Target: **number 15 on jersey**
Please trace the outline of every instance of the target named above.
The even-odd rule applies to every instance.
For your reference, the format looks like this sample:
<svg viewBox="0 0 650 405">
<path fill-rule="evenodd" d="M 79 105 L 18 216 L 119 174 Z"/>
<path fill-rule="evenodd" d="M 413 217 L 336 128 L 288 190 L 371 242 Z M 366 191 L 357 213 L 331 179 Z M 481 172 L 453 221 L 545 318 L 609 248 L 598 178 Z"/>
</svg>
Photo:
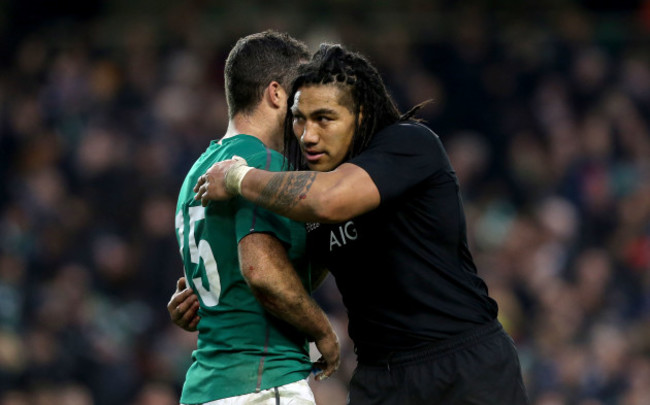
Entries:
<svg viewBox="0 0 650 405">
<path fill-rule="evenodd" d="M 195 292 L 199 295 L 204 307 L 213 307 L 218 305 L 221 291 L 221 283 L 217 263 L 209 243 L 204 239 L 197 239 L 196 231 L 199 227 L 203 227 L 205 223 L 205 208 L 200 206 L 189 207 L 188 213 L 189 225 L 186 229 L 186 223 L 182 209 L 177 214 L 175 220 L 175 225 L 180 243 L 180 250 L 183 260 L 186 279 L 190 279 L 187 268 L 189 263 L 199 266 L 199 276 L 191 279 Z M 186 241 L 189 248 L 189 258 L 186 256 L 185 251 Z M 186 240 L 185 230 L 189 228 Z M 204 286 L 204 280 L 207 281 L 208 287 Z"/>
</svg>

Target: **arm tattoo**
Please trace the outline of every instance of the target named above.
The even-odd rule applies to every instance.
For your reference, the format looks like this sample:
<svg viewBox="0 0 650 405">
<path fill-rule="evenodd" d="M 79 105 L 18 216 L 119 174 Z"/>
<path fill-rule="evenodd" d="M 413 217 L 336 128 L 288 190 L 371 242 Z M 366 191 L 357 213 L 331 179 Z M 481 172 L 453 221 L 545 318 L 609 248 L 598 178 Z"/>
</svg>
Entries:
<svg viewBox="0 0 650 405">
<path fill-rule="evenodd" d="M 273 175 L 271 179 L 264 188 L 257 199 L 255 204 L 270 208 L 279 213 L 287 213 L 301 200 L 305 198 L 313 183 L 316 177 L 317 173 L 313 172 L 295 172 L 291 173 L 278 173 Z"/>
</svg>

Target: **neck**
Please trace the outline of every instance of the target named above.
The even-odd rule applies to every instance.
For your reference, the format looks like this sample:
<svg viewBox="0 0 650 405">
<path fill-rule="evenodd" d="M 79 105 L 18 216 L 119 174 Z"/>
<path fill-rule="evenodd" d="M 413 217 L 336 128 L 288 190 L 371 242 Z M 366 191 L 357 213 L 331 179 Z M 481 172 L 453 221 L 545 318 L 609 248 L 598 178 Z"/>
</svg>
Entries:
<svg viewBox="0 0 650 405">
<path fill-rule="evenodd" d="M 223 138 L 226 138 L 240 134 L 245 134 L 253 136 L 259 139 L 268 147 L 282 153 L 283 145 L 283 137 L 276 120 L 275 117 L 264 116 L 256 111 L 250 114 L 245 114 L 239 113 L 230 119 L 226 133 Z"/>
</svg>

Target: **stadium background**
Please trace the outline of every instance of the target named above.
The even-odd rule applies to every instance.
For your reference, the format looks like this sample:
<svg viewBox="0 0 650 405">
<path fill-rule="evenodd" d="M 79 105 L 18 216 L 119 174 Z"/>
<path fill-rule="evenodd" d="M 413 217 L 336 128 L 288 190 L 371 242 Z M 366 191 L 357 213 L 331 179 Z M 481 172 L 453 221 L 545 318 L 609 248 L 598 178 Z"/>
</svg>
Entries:
<svg viewBox="0 0 650 405">
<path fill-rule="evenodd" d="M 340 42 L 371 57 L 403 110 L 430 97 L 434 100 L 421 114 L 444 141 L 462 184 L 473 250 L 480 271 L 500 305 L 500 318 L 518 345 L 528 390 L 534 405 L 643 405 L 650 401 L 650 1 L 480 1 L 410 0 L 294 2 L 284 1 L 173 1 L 133 0 L 72 2 L 74 1 L 0 1 L 0 405 L 160 405 L 175 404 L 196 337 L 171 325 L 165 306 L 182 270 L 172 226 L 176 194 L 188 168 L 209 142 L 224 132 L 227 121 L 222 82 L 225 55 L 238 37 L 272 27 L 306 40 L 313 50 L 322 41 Z M 343 343 L 344 361 L 335 377 L 313 386 L 320 405 L 343 404 L 354 360 L 337 291 L 330 280 L 316 295 L 337 327 Z"/>
</svg>

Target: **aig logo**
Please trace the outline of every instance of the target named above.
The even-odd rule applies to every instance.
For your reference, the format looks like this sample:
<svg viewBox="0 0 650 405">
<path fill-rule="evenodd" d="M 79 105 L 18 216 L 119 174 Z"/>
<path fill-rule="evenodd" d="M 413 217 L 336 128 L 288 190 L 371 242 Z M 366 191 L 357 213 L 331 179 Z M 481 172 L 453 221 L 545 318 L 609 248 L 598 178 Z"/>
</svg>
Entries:
<svg viewBox="0 0 650 405">
<path fill-rule="evenodd" d="M 341 247 L 347 244 L 348 241 L 356 240 L 358 236 L 357 231 L 354 225 L 353 221 L 349 221 L 344 224 L 339 226 L 338 229 L 333 229 L 330 234 L 330 244 L 329 249 L 331 253 L 334 247 Z"/>
</svg>

